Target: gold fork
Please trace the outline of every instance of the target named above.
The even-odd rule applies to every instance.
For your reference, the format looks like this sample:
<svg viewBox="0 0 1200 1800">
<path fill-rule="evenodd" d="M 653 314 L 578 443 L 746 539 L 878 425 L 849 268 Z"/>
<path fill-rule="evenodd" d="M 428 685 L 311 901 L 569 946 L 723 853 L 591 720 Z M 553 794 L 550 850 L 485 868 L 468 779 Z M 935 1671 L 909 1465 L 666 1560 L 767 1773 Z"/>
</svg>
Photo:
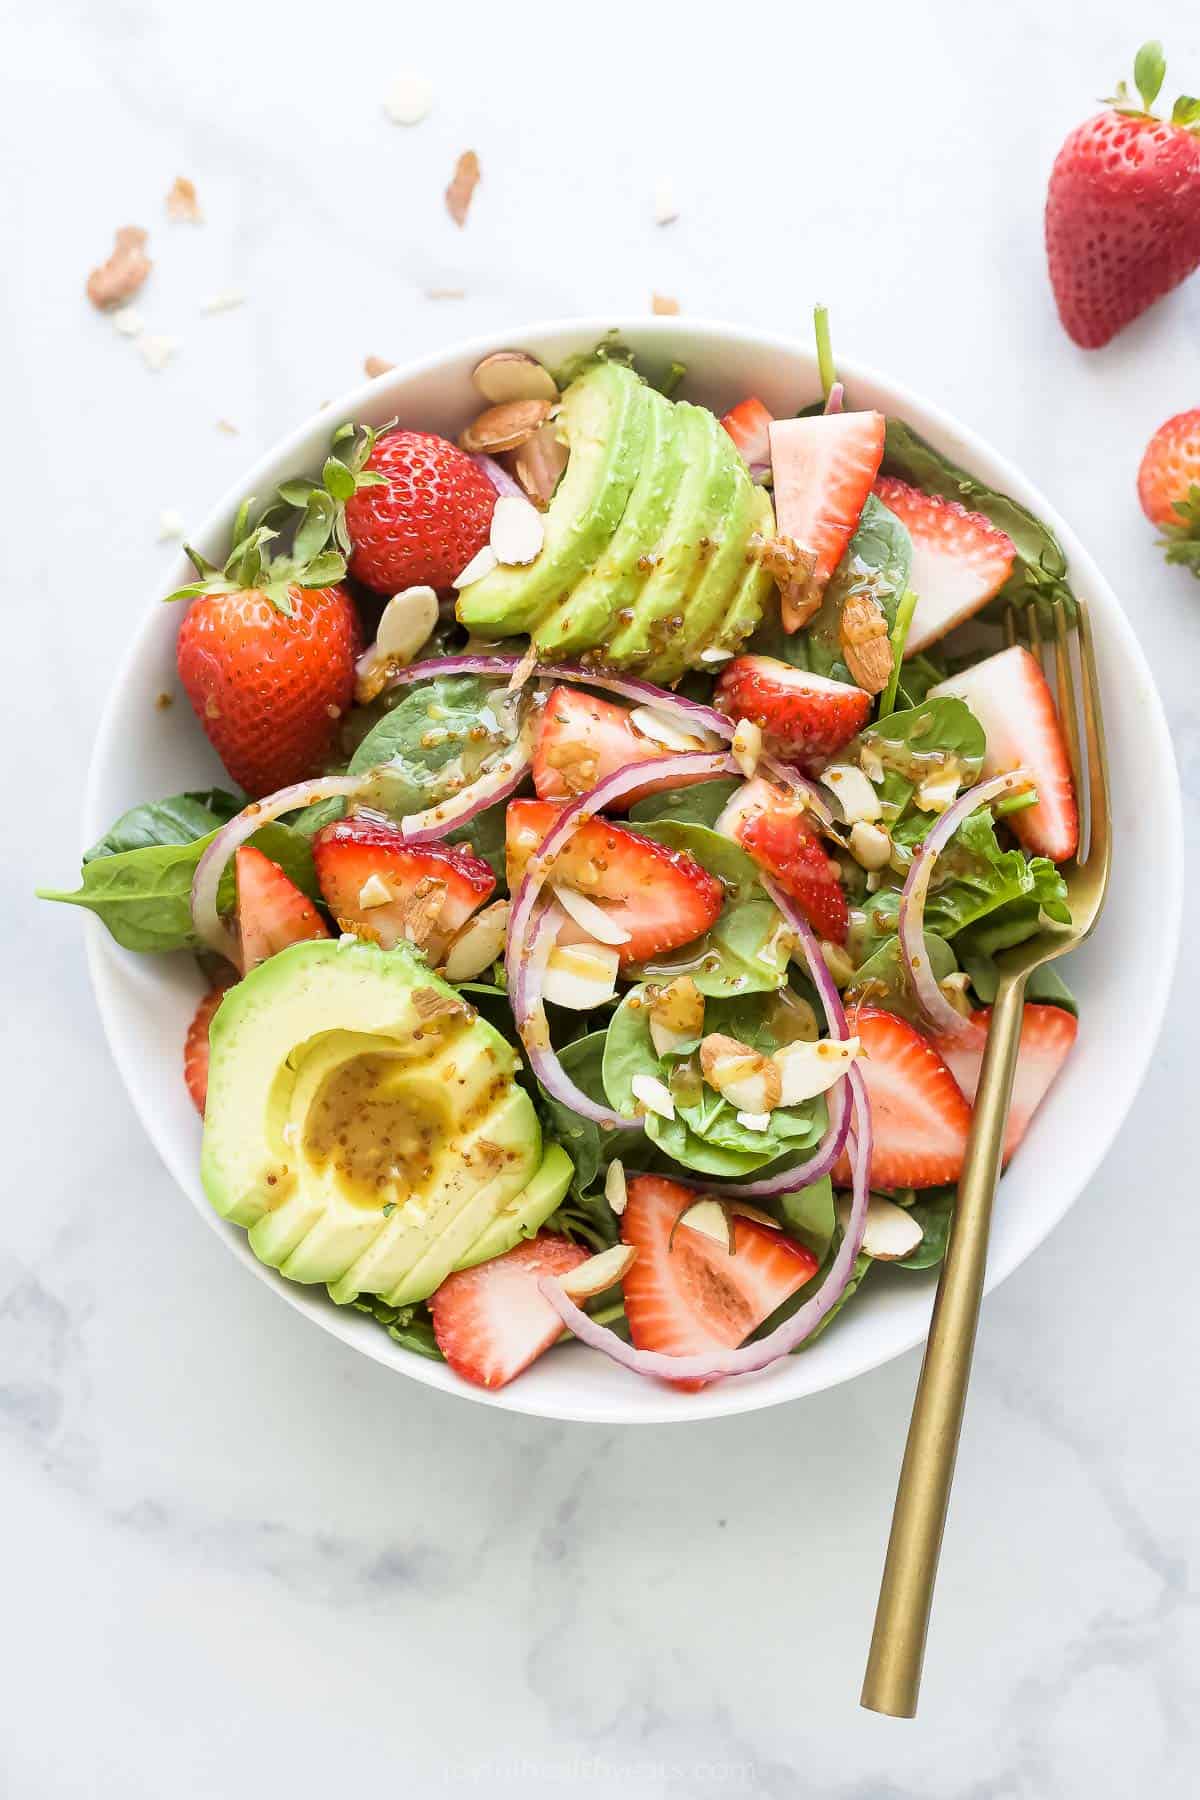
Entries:
<svg viewBox="0 0 1200 1800">
<path fill-rule="evenodd" d="M 941 1272 L 901 1470 L 890 1536 L 861 1699 L 864 1708 L 899 1717 L 915 1716 L 934 1586 L 966 1397 L 985 1275 L 992 1204 L 999 1173 L 1022 1025 L 1025 988 L 1031 972 L 1078 946 L 1094 927 L 1103 906 L 1110 868 L 1110 806 L 1101 703 L 1090 622 L 1082 602 L 1072 629 L 1064 603 L 1053 606 L 1053 643 L 1043 641 L 1036 604 L 1023 609 L 1028 648 L 1052 671 L 1081 814 L 1079 855 L 1064 870 L 1072 919 L 1070 928 L 1046 929 L 997 958 L 1000 971 L 947 1253 Z M 1011 608 L 1006 622 L 1009 644 L 1019 641 Z"/>
</svg>

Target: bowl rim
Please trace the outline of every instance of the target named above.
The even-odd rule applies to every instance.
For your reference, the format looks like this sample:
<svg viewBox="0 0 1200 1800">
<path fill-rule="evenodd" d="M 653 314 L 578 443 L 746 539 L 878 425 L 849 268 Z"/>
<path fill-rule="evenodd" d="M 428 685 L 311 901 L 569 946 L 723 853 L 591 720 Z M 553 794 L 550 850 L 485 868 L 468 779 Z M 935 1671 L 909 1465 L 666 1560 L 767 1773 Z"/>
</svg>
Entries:
<svg viewBox="0 0 1200 1800">
<path fill-rule="evenodd" d="M 1007 457 L 946 409 L 860 361 L 839 355 L 839 374 L 849 385 L 859 381 L 884 390 L 897 411 L 918 417 L 920 430 L 969 467 L 976 456 L 994 481 L 1045 521 L 1061 540 L 1072 574 L 1100 601 L 1101 633 L 1112 638 L 1142 677 L 1148 699 L 1142 723 L 1152 738 L 1154 759 L 1170 775 L 1162 799 L 1170 815 L 1162 868 L 1167 916 L 1150 990 L 1142 994 L 1142 1051 L 1121 1108 L 1112 1110 L 1090 1136 L 1077 1183 L 1056 1184 L 1033 1229 L 1004 1258 L 990 1258 L 984 1294 L 990 1294 L 1041 1245 L 1083 1194 L 1118 1134 L 1142 1086 L 1162 1025 L 1179 949 L 1183 898 L 1183 801 L 1172 743 L 1157 683 L 1115 591 L 1063 515 Z M 446 1365 L 394 1347 L 383 1332 L 362 1340 L 343 1329 L 339 1313 L 317 1314 L 304 1302 L 307 1290 L 285 1280 L 247 1252 L 238 1259 L 292 1308 L 348 1347 L 428 1387 L 501 1410 L 559 1420 L 607 1425 L 697 1422 L 764 1409 L 824 1391 L 886 1364 L 924 1340 L 934 1296 L 931 1281 L 914 1329 L 901 1331 L 883 1348 L 866 1340 L 858 1356 L 788 1392 L 755 1381 L 721 1382 L 686 1398 L 668 1390 L 647 1405 L 644 1391 L 635 1411 L 614 1403 L 579 1411 L 569 1403 L 522 1398 L 522 1382 L 492 1391 L 461 1381 Z M 376 408 L 381 394 L 498 349 L 568 337 L 598 342 L 610 334 L 678 348 L 679 335 L 710 340 L 715 349 L 778 352 L 816 372 L 816 355 L 798 338 L 716 319 L 617 315 L 541 320 L 479 333 L 397 365 L 384 376 L 365 380 L 313 412 L 273 444 L 226 489 L 190 538 L 205 546 L 231 520 L 244 494 L 258 490 L 281 462 L 304 453 L 322 425 Z M 189 1181 L 176 1136 L 150 1108 L 146 1092 L 130 1077 L 118 1045 L 109 990 L 122 963 L 100 919 L 85 919 L 86 957 L 105 1038 L 135 1112 L 169 1173 L 227 1248 L 234 1249 L 226 1226 Z M 160 613 L 162 589 L 157 584 L 149 606 L 136 625 L 117 664 L 93 742 L 83 800 L 83 843 L 94 841 L 111 823 L 101 811 L 101 789 L 119 724 L 120 704 Z M 186 567 L 181 550 L 176 569 L 181 578 Z"/>
</svg>

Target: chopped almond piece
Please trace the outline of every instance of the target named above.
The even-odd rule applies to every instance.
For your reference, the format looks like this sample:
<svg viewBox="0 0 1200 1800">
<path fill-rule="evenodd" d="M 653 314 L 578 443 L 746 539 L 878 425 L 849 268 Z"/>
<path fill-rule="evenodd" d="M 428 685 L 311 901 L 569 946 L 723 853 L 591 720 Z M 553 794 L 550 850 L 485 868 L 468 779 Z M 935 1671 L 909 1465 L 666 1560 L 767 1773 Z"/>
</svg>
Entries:
<svg viewBox="0 0 1200 1800">
<path fill-rule="evenodd" d="M 117 306 L 129 300 L 142 286 L 152 267 L 151 260 L 143 253 L 148 234 L 141 228 L 129 226 L 116 230 L 113 253 L 106 262 L 91 272 L 87 282 L 87 294 L 93 305 L 102 311 Z"/>
<path fill-rule="evenodd" d="M 446 190 L 445 197 L 447 209 L 455 222 L 460 228 L 465 224 L 473 195 L 481 174 L 478 156 L 474 151 L 467 151 L 459 155 L 451 181 Z"/>
<path fill-rule="evenodd" d="M 658 293 L 653 293 L 651 299 L 651 308 L 653 315 L 674 316 L 680 314 L 680 303 L 676 298 Z"/>
<path fill-rule="evenodd" d="M 366 357 L 363 365 L 364 373 L 370 378 L 376 378 L 390 372 L 396 365 L 376 355 L 371 354 Z"/>
<path fill-rule="evenodd" d="M 203 222 L 203 215 L 198 203 L 195 185 L 191 180 L 180 176 L 176 178 L 166 197 L 166 208 L 169 219 L 176 222 L 199 223 Z"/>
</svg>

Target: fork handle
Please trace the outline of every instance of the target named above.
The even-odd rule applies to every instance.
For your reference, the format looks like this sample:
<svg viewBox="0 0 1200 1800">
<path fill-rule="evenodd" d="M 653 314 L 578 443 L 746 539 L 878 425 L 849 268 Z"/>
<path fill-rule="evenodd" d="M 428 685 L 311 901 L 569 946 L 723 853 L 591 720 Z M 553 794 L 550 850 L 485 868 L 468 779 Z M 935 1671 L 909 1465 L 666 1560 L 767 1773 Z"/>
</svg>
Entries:
<svg viewBox="0 0 1200 1800">
<path fill-rule="evenodd" d="M 899 1480 L 890 1536 L 861 1699 L 864 1708 L 897 1717 L 915 1716 L 933 1593 L 967 1391 L 986 1268 L 992 1202 L 999 1174 L 1022 1024 L 1025 974 L 1001 980 L 993 1009 L 948 1246 L 938 1287 Z"/>
</svg>

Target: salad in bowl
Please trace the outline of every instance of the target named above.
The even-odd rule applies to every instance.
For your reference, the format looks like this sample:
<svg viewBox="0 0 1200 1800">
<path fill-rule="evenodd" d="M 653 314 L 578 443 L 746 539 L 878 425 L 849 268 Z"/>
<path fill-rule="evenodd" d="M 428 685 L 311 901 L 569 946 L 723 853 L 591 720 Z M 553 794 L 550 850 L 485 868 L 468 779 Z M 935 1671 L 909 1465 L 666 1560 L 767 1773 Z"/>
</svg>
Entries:
<svg viewBox="0 0 1200 1800">
<path fill-rule="evenodd" d="M 869 1306 L 871 1267 L 932 1268 L 946 1244 L 1002 951 L 1069 917 L 1060 866 L 1076 853 L 1079 812 L 1053 691 L 1012 628 L 1023 609 L 1073 607 L 1064 552 L 1038 517 L 936 451 L 902 418 L 856 404 L 836 379 L 819 314 L 820 387 L 773 416 L 751 392 L 723 416 L 689 399 L 680 363 L 652 383 L 614 338 L 553 370 L 521 349 L 484 356 L 453 442 L 418 416 L 336 426 L 322 466 L 241 507 L 221 567 L 194 553 L 195 579 L 175 593 L 177 676 L 230 784 L 151 798 L 123 813 L 85 854 L 80 888 L 45 896 L 90 908 L 127 951 L 195 955 L 210 983 L 181 1048 L 181 1076 L 204 1120 L 200 1171 L 207 1200 L 269 1268 L 365 1313 L 407 1351 L 444 1360 L 463 1381 L 494 1390 L 574 1338 L 644 1379 L 688 1392 L 754 1372 L 813 1342 L 849 1304 Z M 1076 1004 L 1049 968 L 1031 981 L 1006 1153 L 1011 1156 L 1077 1038 Z"/>
</svg>

